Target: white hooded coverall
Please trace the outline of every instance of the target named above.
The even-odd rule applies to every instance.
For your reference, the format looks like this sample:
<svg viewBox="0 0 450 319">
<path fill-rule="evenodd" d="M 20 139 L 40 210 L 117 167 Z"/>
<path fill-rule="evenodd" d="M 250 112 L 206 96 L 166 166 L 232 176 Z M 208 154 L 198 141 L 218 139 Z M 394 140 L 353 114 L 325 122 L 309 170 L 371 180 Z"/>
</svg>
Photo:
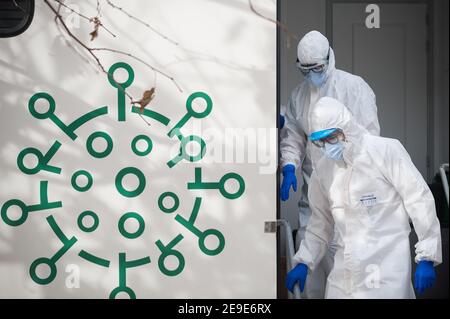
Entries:
<svg viewBox="0 0 450 319">
<path fill-rule="evenodd" d="M 327 251 L 327 246 L 332 240 L 334 230 L 336 231 L 337 247 L 333 268 L 327 280 L 326 298 L 415 298 L 413 287 L 411 281 L 411 266 L 409 237 L 410 229 L 409 218 L 411 219 L 418 237 L 418 242 L 415 246 L 415 261 L 428 260 L 436 265 L 442 262 L 440 226 L 436 215 L 434 199 L 426 183 L 412 162 L 407 152 L 398 140 L 380 137 L 371 135 L 354 120 L 344 105 L 332 98 L 322 98 L 315 107 L 310 116 L 312 131 L 318 131 L 330 128 L 341 128 L 347 140 L 344 144 L 343 161 L 338 162 L 324 156 L 320 159 L 311 178 L 309 188 L 309 201 L 312 212 L 305 237 L 294 259 L 296 263 L 304 263 L 313 271 Z"/>
<path fill-rule="evenodd" d="M 322 97 L 327 96 L 335 98 L 347 106 L 356 121 L 364 127 L 372 134 L 376 135 L 380 134 L 375 95 L 367 83 L 360 77 L 335 68 L 335 58 L 334 53 L 326 37 L 317 31 L 311 31 L 302 38 L 298 45 L 298 58 L 301 63 L 313 64 L 324 59 L 329 53 L 329 60 L 326 72 L 326 82 L 320 87 L 316 87 L 307 81 L 301 82 L 292 92 L 285 114 L 285 125 L 280 134 L 281 168 L 290 163 L 296 167 L 296 171 L 300 168 L 303 180 L 299 203 L 299 231 L 296 239 L 303 239 L 311 212 L 308 203 L 308 186 L 314 162 L 322 156 L 321 151 L 310 155 L 311 150 L 316 151 L 306 137 L 311 133 L 308 118 L 312 107 Z M 332 248 L 324 259 L 322 264 L 310 277 L 305 289 L 305 298 L 324 298 L 326 279 L 332 266 L 333 252 Z"/>
</svg>

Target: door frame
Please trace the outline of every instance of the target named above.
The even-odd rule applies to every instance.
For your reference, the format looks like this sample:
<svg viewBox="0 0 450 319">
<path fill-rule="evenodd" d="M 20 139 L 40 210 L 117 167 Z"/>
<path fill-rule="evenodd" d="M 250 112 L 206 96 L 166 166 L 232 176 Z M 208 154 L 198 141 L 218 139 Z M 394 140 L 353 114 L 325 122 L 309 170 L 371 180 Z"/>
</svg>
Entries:
<svg viewBox="0 0 450 319">
<path fill-rule="evenodd" d="M 325 22 L 326 36 L 330 42 L 330 46 L 333 46 L 333 5 L 346 3 L 351 4 L 355 3 L 370 4 L 425 4 L 427 8 L 426 17 L 426 25 L 427 29 L 426 34 L 426 52 L 427 60 L 426 64 L 427 68 L 427 74 L 426 78 L 427 86 L 427 158 L 427 176 L 423 177 L 429 182 L 431 182 L 434 172 L 433 173 L 434 163 L 434 153 L 435 149 L 434 144 L 434 139 L 435 135 L 433 130 L 434 124 L 434 95 L 433 97 L 434 77 L 433 59 L 434 41 L 433 37 L 434 31 L 433 23 L 434 19 L 434 6 L 432 0 L 349 0 L 326 0 L 326 17 Z"/>
<path fill-rule="evenodd" d="M 281 33 L 280 27 L 277 23 L 276 28 L 276 117 L 275 121 L 277 130 L 276 137 L 277 141 L 276 146 L 276 200 L 276 220 L 279 220 L 281 215 L 280 196 L 280 164 L 279 147 L 280 143 L 279 124 L 279 120 L 281 96 L 281 50 L 280 39 Z M 281 281 L 281 250 L 280 231 L 276 231 L 276 298 L 281 299 L 281 292 L 279 287 L 281 287 L 283 283 Z M 276 0 L 276 21 L 281 21 L 281 0 Z"/>
</svg>

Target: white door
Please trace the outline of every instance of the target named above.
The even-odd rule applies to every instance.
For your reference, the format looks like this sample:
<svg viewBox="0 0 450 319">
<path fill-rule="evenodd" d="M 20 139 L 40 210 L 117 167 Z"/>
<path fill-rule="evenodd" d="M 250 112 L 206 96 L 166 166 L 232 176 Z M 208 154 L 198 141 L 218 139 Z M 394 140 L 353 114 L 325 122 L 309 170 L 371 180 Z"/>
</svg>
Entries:
<svg viewBox="0 0 450 319">
<path fill-rule="evenodd" d="M 337 67 L 363 77 L 373 89 L 377 98 L 378 113 L 382 136 L 391 137 L 400 140 L 407 150 L 416 166 L 425 178 L 429 177 L 427 169 L 427 137 L 428 133 L 427 114 L 427 25 L 426 17 L 428 7 L 424 4 L 396 3 L 378 3 L 380 18 L 379 28 L 367 28 L 366 19 L 370 13 L 366 13 L 367 3 L 334 3 L 332 7 L 332 42 L 336 55 Z"/>
</svg>

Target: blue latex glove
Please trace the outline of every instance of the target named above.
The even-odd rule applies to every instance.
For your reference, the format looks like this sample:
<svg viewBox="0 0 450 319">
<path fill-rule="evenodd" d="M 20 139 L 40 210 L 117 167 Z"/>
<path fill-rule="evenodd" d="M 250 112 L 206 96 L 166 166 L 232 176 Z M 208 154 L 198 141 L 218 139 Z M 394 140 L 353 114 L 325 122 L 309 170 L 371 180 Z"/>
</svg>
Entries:
<svg viewBox="0 0 450 319">
<path fill-rule="evenodd" d="M 433 263 L 434 262 L 430 261 L 423 260 L 418 263 L 415 273 L 415 277 L 414 284 L 416 290 L 421 294 L 426 290 L 424 289 L 430 288 L 433 286 L 436 278 L 436 274 L 434 268 Z"/>
<path fill-rule="evenodd" d="M 297 189 L 297 179 L 295 173 L 295 166 L 291 164 L 289 164 L 283 167 L 283 180 L 280 193 L 282 201 L 286 201 L 289 197 L 289 193 L 291 185 L 296 193 Z"/>
<path fill-rule="evenodd" d="M 300 286 L 300 291 L 303 292 L 308 272 L 308 268 L 306 264 L 300 263 L 287 274 L 286 282 L 286 286 L 288 290 L 292 293 L 295 285 L 297 281 L 299 282 Z"/>
<path fill-rule="evenodd" d="M 284 127 L 285 121 L 285 117 L 282 115 L 279 116 L 280 129 L 282 129 Z"/>
</svg>

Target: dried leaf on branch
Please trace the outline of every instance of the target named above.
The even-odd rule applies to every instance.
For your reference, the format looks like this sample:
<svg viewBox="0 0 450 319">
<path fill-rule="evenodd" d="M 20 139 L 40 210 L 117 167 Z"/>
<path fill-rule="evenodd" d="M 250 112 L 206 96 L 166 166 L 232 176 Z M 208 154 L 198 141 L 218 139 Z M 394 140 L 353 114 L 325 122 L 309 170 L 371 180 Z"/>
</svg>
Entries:
<svg viewBox="0 0 450 319">
<path fill-rule="evenodd" d="M 153 100 L 155 93 L 155 89 L 153 86 L 150 90 L 146 90 L 143 94 L 142 98 L 140 100 L 136 101 L 132 101 L 132 103 L 139 104 L 140 106 L 140 111 L 142 114 L 144 110 L 147 105 Z"/>
<path fill-rule="evenodd" d="M 90 20 L 90 21 L 94 23 L 94 30 L 90 33 L 89 33 L 91 37 L 91 41 L 98 37 L 98 31 L 101 24 L 100 20 L 96 17 L 95 17 Z"/>
</svg>

